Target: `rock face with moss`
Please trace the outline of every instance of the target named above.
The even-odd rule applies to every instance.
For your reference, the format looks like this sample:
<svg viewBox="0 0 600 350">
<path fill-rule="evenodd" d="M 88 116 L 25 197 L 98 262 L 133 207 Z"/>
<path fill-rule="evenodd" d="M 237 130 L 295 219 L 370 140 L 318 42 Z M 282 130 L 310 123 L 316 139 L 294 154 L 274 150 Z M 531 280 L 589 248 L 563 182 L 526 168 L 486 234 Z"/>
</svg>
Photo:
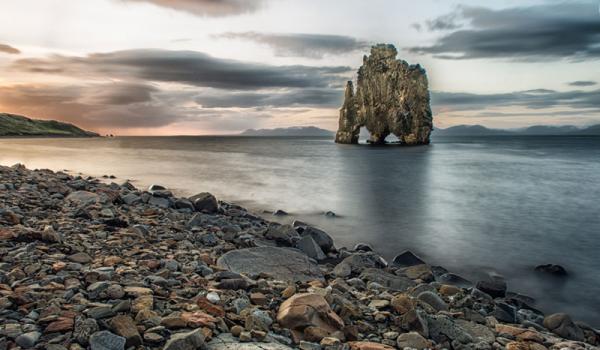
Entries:
<svg viewBox="0 0 600 350">
<path fill-rule="evenodd" d="M 340 111 L 339 127 L 336 137 L 336 143 L 357 144 L 360 128 L 364 126 L 371 133 L 370 142 L 376 144 L 384 143 L 387 136 L 393 134 L 397 136 L 403 144 L 411 145 L 428 144 L 433 127 L 427 76 L 425 70 L 419 65 L 410 65 L 405 61 L 396 59 L 397 51 L 393 45 L 379 44 L 371 48 L 371 55 L 363 57 L 363 63 L 358 72 L 358 80 L 355 92 L 352 81 L 347 82 L 344 102 Z"/>
</svg>

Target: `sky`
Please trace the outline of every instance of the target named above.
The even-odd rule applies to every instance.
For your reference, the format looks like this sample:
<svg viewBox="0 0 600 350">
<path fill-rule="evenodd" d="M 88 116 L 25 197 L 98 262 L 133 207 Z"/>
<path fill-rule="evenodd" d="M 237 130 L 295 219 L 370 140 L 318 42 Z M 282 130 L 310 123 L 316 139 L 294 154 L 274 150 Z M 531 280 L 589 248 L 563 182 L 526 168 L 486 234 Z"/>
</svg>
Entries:
<svg viewBox="0 0 600 350">
<path fill-rule="evenodd" d="M 268 128 L 311 125 L 336 130 L 345 81 L 356 78 L 356 71 L 373 43 L 389 43 L 397 46 L 399 58 L 427 69 L 435 127 L 443 128 L 461 124 L 479 124 L 496 128 L 518 128 L 533 125 L 590 125 L 600 123 L 600 0 L 559 1 L 555 0 L 458 1 L 426 0 L 417 1 L 391 0 L 0 0 L 0 111 L 25 115 L 34 118 L 66 121 L 103 134 L 134 135 L 234 134 L 249 128 Z"/>
</svg>

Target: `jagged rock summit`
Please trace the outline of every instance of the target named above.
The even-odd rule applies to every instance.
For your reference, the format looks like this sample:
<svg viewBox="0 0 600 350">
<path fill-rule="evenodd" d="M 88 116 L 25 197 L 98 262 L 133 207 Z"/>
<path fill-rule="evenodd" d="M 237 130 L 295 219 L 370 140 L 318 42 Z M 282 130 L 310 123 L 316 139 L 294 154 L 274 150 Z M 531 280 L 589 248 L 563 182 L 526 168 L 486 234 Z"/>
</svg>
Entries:
<svg viewBox="0 0 600 350">
<path fill-rule="evenodd" d="M 425 70 L 419 65 L 409 65 L 406 61 L 397 59 L 397 50 L 393 45 L 379 44 L 372 47 L 370 56 L 364 56 L 363 63 L 358 72 L 357 88 L 355 93 L 352 81 L 348 81 L 345 92 L 345 99 L 340 111 L 339 128 L 336 135 L 336 143 L 353 144 L 358 143 L 360 128 L 364 126 L 370 133 L 370 143 L 377 144 L 383 144 L 388 135 L 393 134 L 397 136 L 401 143 L 408 145 L 429 144 L 431 131 L 433 127 L 427 76 Z"/>
</svg>

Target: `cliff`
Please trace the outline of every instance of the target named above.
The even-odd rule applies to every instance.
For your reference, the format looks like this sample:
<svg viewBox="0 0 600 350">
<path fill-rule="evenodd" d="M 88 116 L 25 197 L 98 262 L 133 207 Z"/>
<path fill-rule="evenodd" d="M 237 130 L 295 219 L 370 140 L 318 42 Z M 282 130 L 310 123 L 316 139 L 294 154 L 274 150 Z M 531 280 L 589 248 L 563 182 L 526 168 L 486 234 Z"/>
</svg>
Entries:
<svg viewBox="0 0 600 350">
<path fill-rule="evenodd" d="M 430 135 L 433 128 L 427 77 L 425 70 L 418 65 L 410 65 L 405 61 L 396 59 L 397 51 L 393 45 L 378 44 L 372 47 L 370 56 L 363 57 L 363 65 L 359 68 L 356 92 L 351 81 L 347 82 L 344 101 L 340 111 L 339 127 L 336 137 L 336 142 L 350 144 L 358 143 L 358 137 L 361 127 L 366 127 L 370 134 L 370 142 L 376 144 L 384 143 L 386 137 L 390 134 L 396 135 L 402 143 L 407 145 L 428 144 Z"/>
<path fill-rule="evenodd" d="M 44 136 L 77 137 L 95 137 L 100 135 L 96 133 L 84 130 L 72 124 L 60 122 L 52 120 L 36 120 L 18 115 L 4 113 L 0 113 L 0 136 Z"/>
</svg>

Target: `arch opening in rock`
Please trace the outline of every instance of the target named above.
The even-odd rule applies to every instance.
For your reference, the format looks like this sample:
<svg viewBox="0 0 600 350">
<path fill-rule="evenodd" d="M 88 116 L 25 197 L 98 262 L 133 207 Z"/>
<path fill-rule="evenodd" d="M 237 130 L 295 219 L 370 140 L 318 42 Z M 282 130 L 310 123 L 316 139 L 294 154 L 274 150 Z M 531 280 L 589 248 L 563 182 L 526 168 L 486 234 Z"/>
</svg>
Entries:
<svg viewBox="0 0 600 350">
<path fill-rule="evenodd" d="M 364 126 L 370 133 L 369 144 L 384 144 L 389 135 L 395 135 L 401 144 L 409 145 L 430 144 L 430 134 L 433 128 L 432 116 L 426 71 L 419 65 L 410 65 L 405 61 L 396 59 L 397 51 L 393 45 L 379 44 L 372 47 L 370 56 L 363 56 L 363 63 L 358 72 L 357 86 L 355 91 L 352 80 L 347 82 L 343 104 L 340 110 L 339 126 L 336 135 L 336 143 L 355 144 L 359 143 L 360 128 Z"/>
</svg>

